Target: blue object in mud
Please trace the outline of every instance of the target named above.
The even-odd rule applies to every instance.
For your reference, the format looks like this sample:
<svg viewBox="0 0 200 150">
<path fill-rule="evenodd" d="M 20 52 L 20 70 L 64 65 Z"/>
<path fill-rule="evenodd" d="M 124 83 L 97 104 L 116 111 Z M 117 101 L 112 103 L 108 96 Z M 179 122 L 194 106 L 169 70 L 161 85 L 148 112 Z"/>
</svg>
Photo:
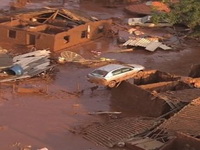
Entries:
<svg viewBox="0 0 200 150">
<path fill-rule="evenodd" d="M 9 71 L 10 70 L 14 72 L 16 76 L 18 76 L 22 75 L 24 71 L 23 70 L 23 69 L 20 65 L 16 64 L 17 65 L 12 65 L 14 66 L 10 67 Z"/>
</svg>

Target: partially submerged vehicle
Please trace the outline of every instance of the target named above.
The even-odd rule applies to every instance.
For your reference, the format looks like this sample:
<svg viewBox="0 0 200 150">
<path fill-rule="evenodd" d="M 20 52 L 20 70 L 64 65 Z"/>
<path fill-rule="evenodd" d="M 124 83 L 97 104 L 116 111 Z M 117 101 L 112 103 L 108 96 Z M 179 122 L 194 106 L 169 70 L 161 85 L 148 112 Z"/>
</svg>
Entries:
<svg viewBox="0 0 200 150">
<path fill-rule="evenodd" d="M 146 68 L 142 66 L 137 64 L 127 64 L 123 65 L 119 64 L 110 64 L 105 66 L 104 66 L 94 70 L 94 71 L 88 74 L 87 77 L 89 82 L 102 85 L 107 86 L 111 88 L 116 87 L 116 85 L 122 81 L 132 78 L 137 72 L 142 71 Z"/>
</svg>

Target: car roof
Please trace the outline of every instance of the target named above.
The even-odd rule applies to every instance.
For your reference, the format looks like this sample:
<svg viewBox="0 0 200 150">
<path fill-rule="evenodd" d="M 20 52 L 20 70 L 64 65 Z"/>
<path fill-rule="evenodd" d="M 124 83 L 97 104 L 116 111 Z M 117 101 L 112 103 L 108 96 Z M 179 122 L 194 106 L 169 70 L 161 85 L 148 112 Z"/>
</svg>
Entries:
<svg viewBox="0 0 200 150">
<path fill-rule="evenodd" d="M 129 67 L 129 66 L 125 66 L 125 65 L 120 65 L 120 64 L 110 64 L 96 69 L 96 70 L 103 70 L 108 72 L 113 71 L 113 70 L 120 69 L 120 68 Z M 130 67 L 132 67 L 130 66 Z"/>
</svg>

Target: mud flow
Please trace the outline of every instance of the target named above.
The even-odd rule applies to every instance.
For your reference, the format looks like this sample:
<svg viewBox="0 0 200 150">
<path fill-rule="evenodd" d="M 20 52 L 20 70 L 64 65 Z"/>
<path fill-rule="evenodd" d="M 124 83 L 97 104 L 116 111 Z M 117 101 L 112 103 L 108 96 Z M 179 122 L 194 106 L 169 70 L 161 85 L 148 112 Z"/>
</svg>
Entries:
<svg viewBox="0 0 200 150">
<path fill-rule="evenodd" d="M 128 25 L 128 19 L 134 17 L 143 17 L 144 15 L 133 14 L 123 10 L 130 5 L 144 6 L 144 1 L 139 5 L 140 1 L 134 0 L 75 0 L 11 0 L 0 0 L 0 7 L 2 14 L 0 18 L 0 143 L 0 150 L 107 150 L 111 149 L 122 150 L 133 150 L 146 148 L 166 150 L 171 149 L 199 149 L 199 138 L 196 134 L 200 134 L 198 128 L 199 122 L 198 111 L 199 113 L 200 81 L 199 65 L 200 61 L 199 44 L 196 40 L 185 37 L 187 30 L 182 28 L 133 26 Z M 87 75 L 95 69 L 108 64 L 140 64 L 146 68 L 143 72 L 136 73 L 134 77 L 122 82 L 115 88 L 108 88 L 104 86 L 91 83 L 87 81 Z M 157 47 L 153 48 L 141 43 L 137 45 L 123 43 L 134 39 L 141 40 L 151 44 L 156 42 Z M 21 68 L 15 68 L 6 73 L 4 69 L 11 68 L 12 64 L 19 64 Z M 7 55 L 13 60 L 8 61 Z M 20 69 L 24 70 L 18 75 Z M 173 122 L 181 124 L 176 126 Z"/>
</svg>

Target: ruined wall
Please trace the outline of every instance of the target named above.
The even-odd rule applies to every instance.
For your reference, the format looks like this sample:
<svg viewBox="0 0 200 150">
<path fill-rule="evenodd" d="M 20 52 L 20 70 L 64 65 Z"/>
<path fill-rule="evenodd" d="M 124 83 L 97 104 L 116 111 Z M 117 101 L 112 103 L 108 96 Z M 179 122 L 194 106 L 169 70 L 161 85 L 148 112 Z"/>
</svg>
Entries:
<svg viewBox="0 0 200 150">
<path fill-rule="evenodd" d="M 127 109 L 125 110 L 131 111 L 135 114 L 140 115 L 152 117 L 158 117 L 165 113 L 169 111 L 170 109 L 167 103 L 163 100 L 153 96 L 151 93 L 140 88 L 127 82 L 122 82 L 117 88 L 113 88 L 111 91 L 112 96 L 111 101 L 119 106 L 125 107 Z"/>
<path fill-rule="evenodd" d="M 36 39 L 35 47 L 38 49 L 46 49 L 53 50 L 55 41 L 55 36 L 53 35 L 46 34 L 42 33 L 44 34 L 39 33 L 35 33 L 37 34 Z"/>
<path fill-rule="evenodd" d="M 60 50 L 71 46 L 86 42 L 100 37 L 104 35 L 108 30 L 112 22 L 111 20 L 100 20 L 102 21 L 90 22 L 73 28 L 68 31 L 60 33 L 59 33 L 55 36 L 55 40 L 54 51 Z M 81 38 L 82 33 L 83 31 L 87 31 L 87 37 Z M 102 32 L 99 31 L 99 27 L 100 27 L 102 26 L 104 27 Z M 69 36 L 69 41 L 67 41 L 67 40 L 63 38 L 66 37 Z M 89 27 L 90 32 L 88 34 L 88 25 Z"/>
<path fill-rule="evenodd" d="M 11 27 L 11 28 L 3 26 L 0 26 L 0 34 L 1 32 L 0 40 L 6 42 L 14 44 L 25 45 L 26 43 L 26 31 L 24 31 L 14 28 Z"/>
<path fill-rule="evenodd" d="M 20 25 L 21 25 L 19 21 L 16 20 L 16 21 L 4 23 L 0 25 L 0 34 L 1 32 L 0 40 L 4 42 L 20 45 L 24 45 L 24 46 L 28 45 L 32 45 L 36 47 L 38 49 L 44 49 L 49 48 L 47 49 L 53 50 L 54 47 L 55 37 L 54 35 L 46 34 L 41 32 L 39 32 L 44 30 L 49 26 L 45 25 L 41 25 L 30 28 L 28 28 L 29 26 L 28 24 L 23 27 L 16 27 Z M 27 29 L 26 27 L 27 25 Z"/>
<path fill-rule="evenodd" d="M 41 25 L 33 24 L 35 25 L 30 25 L 26 22 L 25 22 L 18 20 L 11 20 L 13 21 L 5 22 L 0 24 L 0 29 L 1 35 L 0 39 L 1 41 L 10 43 L 15 44 L 27 46 L 27 45 L 31 45 L 35 46 L 36 49 L 44 49 L 48 48 L 50 50 L 55 51 L 63 49 L 74 45 L 92 40 L 100 37 L 104 35 L 106 31 L 111 28 L 109 28 L 112 22 L 112 20 L 104 20 L 93 22 L 89 22 L 83 25 L 78 26 L 71 29 L 67 31 L 63 32 L 64 28 L 56 27 L 58 26 L 46 25 Z M 52 30 L 50 31 L 45 31 L 50 29 L 47 28 L 52 28 Z M 103 27 L 103 29 L 101 28 L 99 27 Z"/>
<path fill-rule="evenodd" d="M 156 70 L 149 70 L 147 71 L 141 72 L 135 75 L 134 78 L 134 83 L 138 85 L 141 85 L 154 83 L 170 81 L 175 81 L 179 79 L 180 79 L 180 77 L 167 73 Z"/>
<path fill-rule="evenodd" d="M 0 26 L 0 34 L 1 32 L 0 40 L 6 42 L 14 44 L 23 45 L 33 45 L 38 49 L 43 49 L 48 48 L 53 49 L 54 45 L 54 41 L 55 37 L 54 36 L 43 33 L 30 31 L 26 30 L 18 29 L 14 27 Z M 42 27 L 37 29 L 41 30 L 45 28 L 45 26 L 44 26 L 39 26 Z M 30 39 L 30 36 L 32 36 L 32 39 Z"/>
</svg>

